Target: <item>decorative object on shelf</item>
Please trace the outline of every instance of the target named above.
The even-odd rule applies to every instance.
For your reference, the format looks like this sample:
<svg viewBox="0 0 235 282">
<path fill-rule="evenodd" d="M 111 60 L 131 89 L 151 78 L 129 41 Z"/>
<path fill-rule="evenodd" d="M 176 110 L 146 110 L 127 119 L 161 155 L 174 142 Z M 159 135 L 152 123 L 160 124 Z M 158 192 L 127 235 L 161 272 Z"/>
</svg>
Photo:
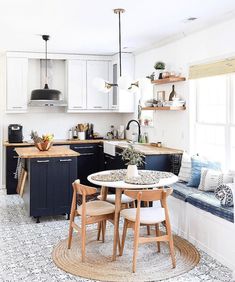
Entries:
<svg viewBox="0 0 235 282">
<path fill-rule="evenodd" d="M 48 67 L 47 64 L 48 64 L 47 53 L 47 42 L 49 39 L 49 35 L 42 35 L 42 38 L 45 42 L 45 80 L 45 84 L 43 89 L 36 89 L 32 91 L 31 96 L 31 100 L 60 100 L 61 91 L 54 89 L 49 89 L 48 82 L 48 75 L 47 71 Z"/>
<path fill-rule="evenodd" d="M 35 145 L 38 150 L 43 151 L 48 151 L 51 147 L 53 143 L 54 134 L 46 134 L 41 136 L 43 137 L 39 137 L 37 132 L 32 130 L 30 135 L 32 140 L 33 140 Z"/>
<path fill-rule="evenodd" d="M 149 79 L 150 79 L 152 83 L 153 80 L 154 82 L 155 72 L 152 72 L 152 74 L 148 76 L 145 77 Z"/>
<path fill-rule="evenodd" d="M 129 145 L 128 147 L 123 150 L 121 154 L 122 158 L 122 160 L 127 161 L 126 165 L 128 165 L 127 170 L 127 177 L 129 178 L 134 177 L 138 177 L 138 170 L 137 166 L 144 164 L 143 157 L 144 159 L 144 155 L 141 153 L 135 150 L 135 149 L 133 145 Z"/>
<path fill-rule="evenodd" d="M 119 8 L 113 10 L 114 13 L 118 15 L 119 23 L 119 76 L 118 83 L 112 83 L 108 82 L 101 78 L 96 77 L 93 81 L 93 84 L 95 88 L 99 91 L 106 93 L 110 91 L 113 87 L 120 87 L 121 89 L 128 90 L 133 90 L 133 87 L 144 88 L 145 88 L 149 81 L 147 78 L 143 78 L 138 80 L 139 81 L 132 82 L 131 78 L 127 76 L 122 74 L 122 48 L 121 27 L 121 14 L 125 12 L 125 9 Z"/>
<path fill-rule="evenodd" d="M 161 102 L 165 101 L 165 91 L 157 91 L 155 99 L 159 102 L 160 100 Z"/>
<path fill-rule="evenodd" d="M 155 75 L 156 79 L 160 79 L 164 78 L 162 76 L 162 72 L 165 68 L 165 63 L 160 61 L 159 61 L 155 63 L 154 68 L 156 71 Z"/>
<path fill-rule="evenodd" d="M 172 90 L 170 94 L 169 95 L 169 101 L 173 101 L 173 98 L 176 98 L 176 94 L 177 96 L 175 89 L 175 87 L 176 86 L 172 85 Z"/>
</svg>

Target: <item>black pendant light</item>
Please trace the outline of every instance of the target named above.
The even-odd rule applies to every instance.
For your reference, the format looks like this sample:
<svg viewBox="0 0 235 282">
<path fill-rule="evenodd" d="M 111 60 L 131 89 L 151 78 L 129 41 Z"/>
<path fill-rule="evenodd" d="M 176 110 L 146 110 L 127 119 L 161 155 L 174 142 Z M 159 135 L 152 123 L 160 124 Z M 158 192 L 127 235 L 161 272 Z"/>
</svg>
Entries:
<svg viewBox="0 0 235 282">
<path fill-rule="evenodd" d="M 49 35 L 42 35 L 42 38 L 45 42 L 45 60 L 46 64 L 45 75 L 45 85 L 43 89 L 36 89 L 31 92 L 31 100 L 60 100 L 60 96 L 61 92 L 59 90 L 53 89 L 49 89 L 48 83 L 47 68 L 47 60 L 48 62 L 47 55 L 47 42 L 49 39 Z"/>
</svg>

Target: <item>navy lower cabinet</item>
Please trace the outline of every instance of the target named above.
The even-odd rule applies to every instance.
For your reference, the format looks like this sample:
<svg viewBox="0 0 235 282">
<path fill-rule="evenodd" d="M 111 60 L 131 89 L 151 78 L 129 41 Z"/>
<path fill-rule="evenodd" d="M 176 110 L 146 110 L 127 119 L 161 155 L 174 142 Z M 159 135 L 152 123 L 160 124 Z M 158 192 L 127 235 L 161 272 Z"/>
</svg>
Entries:
<svg viewBox="0 0 235 282">
<path fill-rule="evenodd" d="M 29 213 L 29 215 L 37 218 L 37 222 L 39 222 L 39 216 L 46 216 L 68 214 L 69 216 L 72 197 L 72 183 L 77 177 L 77 157 L 59 157 L 57 158 L 42 158 L 28 159 L 26 160 L 27 164 L 28 178 L 23 197 L 26 209 Z"/>
<path fill-rule="evenodd" d="M 97 172 L 103 169 L 100 169 L 101 162 L 99 157 L 103 155 L 100 154 L 100 149 L 97 144 L 91 143 L 86 143 L 82 144 L 72 145 L 69 148 L 81 154 L 77 158 L 77 179 L 80 179 L 81 184 L 87 185 L 91 185 L 91 183 L 87 180 L 87 176 L 93 173 Z"/>
</svg>

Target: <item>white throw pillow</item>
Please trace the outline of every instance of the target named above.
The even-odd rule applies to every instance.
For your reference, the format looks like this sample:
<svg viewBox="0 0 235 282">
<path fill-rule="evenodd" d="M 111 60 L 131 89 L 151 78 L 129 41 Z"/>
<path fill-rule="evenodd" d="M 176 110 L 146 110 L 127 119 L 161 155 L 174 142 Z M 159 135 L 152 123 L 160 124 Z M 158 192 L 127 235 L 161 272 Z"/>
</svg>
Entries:
<svg viewBox="0 0 235 282">
<path fill-rule="evenodd" d="M 191 176 L 191 158 L 188 154 L 184 152 L 182 157 L 180 170 L 179 173 L 178 177 L 180 181 L 181 180 L 187 182 L 190 180 Z"/>
<path fill-rule="evenodd" d="M 232 177 L 226 174 L 225 174 L 221 171 L 206 168 L 202 168 L 201 170 L 201 174 L 200 183 L 198 189 L 202 191 L 215 191 L 215 190 L 219 185 L 229 183 L 233 181 Z"/>
</svg>

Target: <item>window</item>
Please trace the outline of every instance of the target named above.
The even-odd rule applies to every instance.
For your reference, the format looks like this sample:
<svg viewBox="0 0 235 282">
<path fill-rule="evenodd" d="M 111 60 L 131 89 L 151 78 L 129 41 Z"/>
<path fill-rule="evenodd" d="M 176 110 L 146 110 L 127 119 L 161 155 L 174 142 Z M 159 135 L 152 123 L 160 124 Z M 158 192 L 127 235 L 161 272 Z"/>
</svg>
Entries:
<svg viewBox="0 0 235 282">
<path fill-rule="evenodd" d="M 222 163 L 224 168 L 235 170 L 235 74 L 224 74 L 226 75 L 221 75 L 201 78 L 192 80 L 193 89 L 195 94 L 196 102 L 196 113 L 195 136 L 194 140 L 195 144 L 195 151 L 209 158 L 218 160 Z"/>
</svg>

